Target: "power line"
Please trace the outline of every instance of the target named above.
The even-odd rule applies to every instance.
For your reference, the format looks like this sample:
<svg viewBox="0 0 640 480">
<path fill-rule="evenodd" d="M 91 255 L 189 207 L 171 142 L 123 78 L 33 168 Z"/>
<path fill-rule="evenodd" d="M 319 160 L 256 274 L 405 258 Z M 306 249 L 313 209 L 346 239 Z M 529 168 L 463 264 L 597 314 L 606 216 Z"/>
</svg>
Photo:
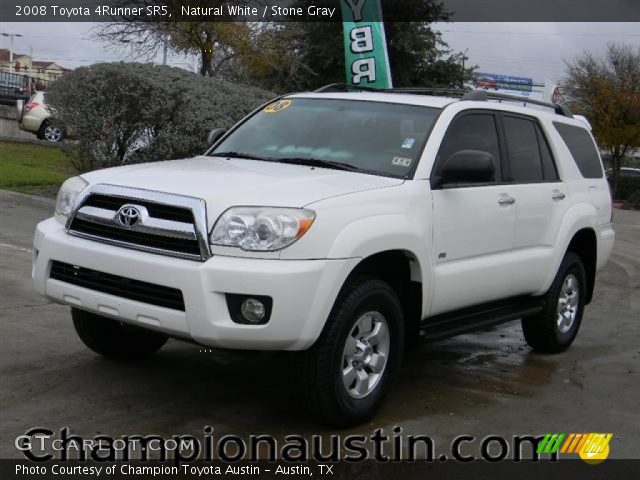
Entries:
<svg viewBox="0 0 640 480">
<path fill-rule="evenodd" d="M 475 34 L 498 35 L 508 35 L 541 36 L 576 36 L 599 37 L 640 37 L 640 34 L 630 33 L 578 33 L 570 32 L 556 33 L 544 32 L 500 31 L 482 31 L 460 30 L 453 29 L 451 30 L 439 30 L 443 33 L 462 33 Z"/>
</svg>

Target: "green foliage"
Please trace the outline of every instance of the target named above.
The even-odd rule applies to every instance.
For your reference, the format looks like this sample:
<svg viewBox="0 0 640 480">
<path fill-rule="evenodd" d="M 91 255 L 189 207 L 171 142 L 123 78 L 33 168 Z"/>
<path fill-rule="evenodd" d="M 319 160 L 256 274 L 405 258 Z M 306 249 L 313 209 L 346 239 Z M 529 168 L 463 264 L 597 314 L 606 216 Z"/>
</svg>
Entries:
<svg viewBox="0 0 640 480">
<path fill-rule="evenodd" d="M 448 21 L 449 14 L 440 3 L 434 0 L 408 0 L 401 2 L 394 0 L 382 0 L 383 18 L 406 18 L 408 10 L 413 18 L 419 18 L 422 22 L 385 22 L 385 33 L 392 77 L 394 87 L 458 87 L 472 78 L 473 68 L 462 68 L 463 53 L 453 53 L 442 39 L 440 33 L 432 29 L 430 23 Z M 318 22 L 292 23 L 279 24 L 261 33 L 263 43 L 269 45 L 268 54 L 276 60 L 267 65 L 263 63 L 260 69 L 248 69 L 247 76 L 255 83 L 275 91 L 283 92 L 312 89 L 331 83 L 345 83 L 343 27 L 341 22 L 322 23 Z M 319 0 L 313 3 L 318 6 L 337 6 L 335 0 Z"/>
<path fill-rule="evenodd" d="M 7 189 L 21 191 L 26 191 L 32 188 L 51 187 L 53 191 L 67 178 L 72 175 L 72 169 L 67 158 L 58 147 L 34 145 L 33 144 L 2 141 L 0 145 L 0 189 Z"/>
<path fill-rule="evenodd" d="M 640 193 L 640 176 L 620 176 L 617 181 L 617 185 L 615 199 L 619 201 L 625 201 L 631 198 L 635 194 Z M 611 179 L 608 180 L 611 182 Z"/>
<path fill-rule="evenodd" d="M 222 80 L 205 77 L 178 68 L 137 63 L 104 63 L 79 68 L 63 76 L 52 85 L 47 98 L 56 115 L 79 142 L 66 148 L 76 170 L 83 171 L 132 163 L 189 157 L 205 151 L 207 134 L 214 127 L 228 128 L 262 103 L 273 97 L 272 93 L 249 86 L 231 84 Z"/>
</svg>

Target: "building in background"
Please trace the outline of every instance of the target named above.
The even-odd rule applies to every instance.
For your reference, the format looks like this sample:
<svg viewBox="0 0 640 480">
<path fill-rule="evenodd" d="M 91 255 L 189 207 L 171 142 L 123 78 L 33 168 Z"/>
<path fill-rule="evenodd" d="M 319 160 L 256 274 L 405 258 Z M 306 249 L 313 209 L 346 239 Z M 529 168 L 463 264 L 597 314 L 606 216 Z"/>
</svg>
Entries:
<svg viewBox="0 0 640 480">
<path fill-rule="evenodd" d="M 26 75 L 35 79 L 47 81 L 53 81 L 68 70 L 52 61 L 44 61 L 32 60 L 31 56 L 23 53 L 13 53 L 13 61 L 11 61 L 11 52 L 7 49 L 0 49 L 0 72 L 12 73 Z"/>
</svg>

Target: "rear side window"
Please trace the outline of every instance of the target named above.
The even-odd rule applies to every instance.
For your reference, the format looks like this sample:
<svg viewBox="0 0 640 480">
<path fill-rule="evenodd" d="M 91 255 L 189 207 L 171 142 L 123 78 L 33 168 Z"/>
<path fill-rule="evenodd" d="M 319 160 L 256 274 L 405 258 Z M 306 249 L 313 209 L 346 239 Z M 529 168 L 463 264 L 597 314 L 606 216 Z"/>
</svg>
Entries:
<svg viewBox="0 0 640 480">
<path fill-rule="evenodd" d="M 503 121 L 509 164 L 511 172 L 511 179 L 517 183 L 535 183 L 542 182 L 544 178 L 543 175 L 542 164 L 536 128 L 536 124 L 532 121 L 524 118 L 508 116 L 504 116 Z"/>
<path fill-rule="evenodd" d="M 592 138 L 587 131 L 583 128 L 556 122 L 554 122 L 554 126 L 562 138 L 584 178 L 603 178 L 603 171 L 599 156 Z"/>
</svg>

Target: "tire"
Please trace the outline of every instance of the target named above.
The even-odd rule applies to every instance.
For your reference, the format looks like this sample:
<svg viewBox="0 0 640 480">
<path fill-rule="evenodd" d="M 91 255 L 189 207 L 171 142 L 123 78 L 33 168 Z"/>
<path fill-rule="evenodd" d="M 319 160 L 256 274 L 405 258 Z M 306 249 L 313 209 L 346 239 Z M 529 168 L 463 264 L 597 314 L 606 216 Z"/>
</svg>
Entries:
<svg viewBox="0 0 640 480">
<path fill-rule="evenodd" d="M 101 355 L 114 360 L 122 361 L 143 359 L 153 354 L 165 344 L 168 337 L 152 331 L 129 325 L 88 312 L 72 308 L 72 317 L 75 330 L 82 341 L 88 348 Z"/>
<path fill-rule="evenodd" d="M 343 428 L 363 423 L 372 417 L 388 393 L 402 359 L 404 343 L 404 322 L 401 304 L 394 290 L 384 281 L 367 277 L 361 277 L 347 283 L 338 297 L 320 337 L 310 349 L 300 354 L 302 358 L 299 363 L 302 389 L 308 409 L 322 423 Z"/>
<path fill-rule="evenodd" d="M 60 124 L 54 120 L 45 120 L 42 124 L 38 132 L 37 137 L 41 140 L 45 140 L 52 143 L 59 143 L 65 138 L 65 134 L 64 129 Z"/>
<path fill-rule="evenodd" d="M 544 298 L 544 306 L 541 313 L 522 319 L 522 326 L 525 339 L 534 351 L 544 353 L 558 353 L 566 350 L 573 342 L 578 332 L 584 311 L 586 287 L 586 273 L 581 258 L 572 252 L 567 252 L 560 266 L 556 276 L 550 288 Z"/>
</svg>

